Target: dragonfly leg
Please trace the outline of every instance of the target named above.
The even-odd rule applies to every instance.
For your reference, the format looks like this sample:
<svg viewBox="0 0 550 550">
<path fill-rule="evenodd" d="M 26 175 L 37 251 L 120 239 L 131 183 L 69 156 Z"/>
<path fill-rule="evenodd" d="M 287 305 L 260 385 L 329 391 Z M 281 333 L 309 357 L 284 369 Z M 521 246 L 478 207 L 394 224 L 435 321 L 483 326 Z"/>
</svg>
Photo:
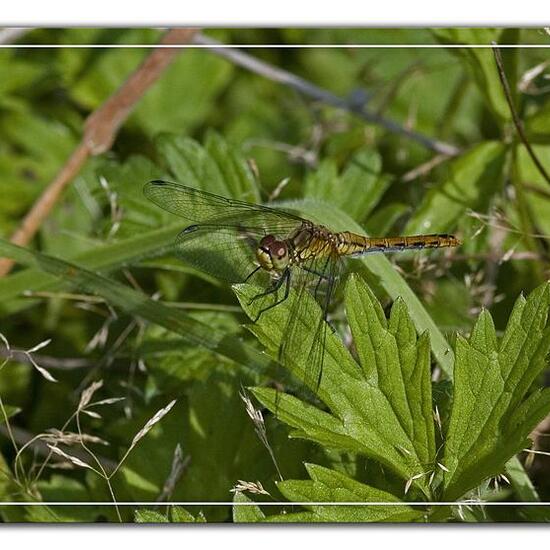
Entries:
<svg viewBox="0 0 550 550">
<path fill-rule="evenodd" d="M 303 270 L 316 275 L 321 279 L 327 280 L 327 282 L 330 278 L 331 277 L 327 277 L 327 275 L 320 273 L 315 270 L 310 269 L 304 266 L 300 266 Z"/>
<path fill-rule="evenodd" d="M 242 281 L 242 284 L 246 283 L 260 268 L 261 270 L 261 266 L 258 266 Z"/>
<path fill-rule="evenodd" d="M 251 303 L 258 298 L 266 296 L 278 291 L 281 286 L 285 281 L 285 290 L 283 298 L 279 300 L 277 300 L 272 304 L 260 310 L 255 318 L 253 322 L 256 323 L 260 318 L 262 314 L 276 306 L 282 303 L 288 298 L 290 290 L 290 270 L 287 269 L 276 283 L 265 292 L 258 295 L 253 298 L 250 302 Z"/>
</svg>

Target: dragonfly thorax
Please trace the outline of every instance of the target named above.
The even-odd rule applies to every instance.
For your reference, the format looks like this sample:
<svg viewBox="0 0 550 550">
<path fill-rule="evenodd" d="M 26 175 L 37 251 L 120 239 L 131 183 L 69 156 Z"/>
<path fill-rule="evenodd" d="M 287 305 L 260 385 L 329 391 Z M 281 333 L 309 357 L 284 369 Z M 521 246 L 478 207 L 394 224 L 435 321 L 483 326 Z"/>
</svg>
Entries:
<svg viewBox="0 0 550 550">
<path fill-rule="evenodd" d="M 268 271 L 283 271 L 288 267 L 289 261 L 289 255 L 287 243 L 281 240 L 277 240 L 275 236 L 271 235 L 267 235 L 261 239 L 256 250 L 256 257 L 258 262 L 262 268 Z"/>
</svg>

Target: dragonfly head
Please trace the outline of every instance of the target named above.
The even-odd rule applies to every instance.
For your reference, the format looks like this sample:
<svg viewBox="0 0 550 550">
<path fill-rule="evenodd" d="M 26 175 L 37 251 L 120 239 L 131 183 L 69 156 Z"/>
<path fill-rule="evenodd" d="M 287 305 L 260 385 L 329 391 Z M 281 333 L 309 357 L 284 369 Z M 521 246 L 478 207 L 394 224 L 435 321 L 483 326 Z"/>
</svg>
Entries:
<svg viewBox="0 0 550 550">
<path fill-rule="evenodd" d="M 256 250 L 256 257 L 261 267 L 268 271 L 282 271 L 287 268 L 289 261 L 288 247 L 285 241 L 278 240 L 272 235 L 267 235 L 261 239 Z"/>
</svg>

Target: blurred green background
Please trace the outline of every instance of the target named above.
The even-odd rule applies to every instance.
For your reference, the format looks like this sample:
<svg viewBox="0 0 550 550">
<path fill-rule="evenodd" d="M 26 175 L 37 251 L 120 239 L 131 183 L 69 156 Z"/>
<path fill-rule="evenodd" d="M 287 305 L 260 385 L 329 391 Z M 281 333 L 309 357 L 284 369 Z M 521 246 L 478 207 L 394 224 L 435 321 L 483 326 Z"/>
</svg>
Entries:
<svg viewBox="0 0 550 550">
<path fill-rule="evenodd" d="M 77 261 L 102 261 L 104 270 L 120 281 L 182 308 L 197 320 L 262 349 L 242 325 L 247 322 L 230 287 L 191 270 L 171 256 L 154 256 L 156 231 L 167 228 L 161 239 L 169 239 L 186 223 L 155 208 L 140 193 L 145 181 L 163 177 L 236 198 L 261 202 L 314 198 L 342 210 L 372 235 L 448 232 L 457 234 L 465 244 L 452 253 L 394 255 L 391 260 L 445 335 L 468 334 L 479 310 L 488 308 L 501 332 L 518 295 L 532 290 L 549 277 L 550 188 L 516 138 L 491 49 L 446 49 L 447 44 L 526 43 L 548 45 L 549 34 L 537 29 L 211 29 L 203 32 L 227 44 L 440 44 L 434 49 L 271 48 L 249 49 L 249 53 L 344 98 L 363 97 L 367 109 L 435 140 L 442 140 L 462 149 L 456 158 L 438 158 L 436 153 L 418 143 L 238 67 L 206 49 L 185 49 L 145 95 L 120 131 L 110 151 L 88 161 L 41 228 L 31 246 L 47 254 Z M 102 408 L 102 418 L 85 418 L 85 429 L 110 443 L 94 447 L 98 455 L 117 462 L 145 422 L 172 399 L 179 400 L 173 410 L 136 446 L 114 481 L 117 500 L 155 500 L 163 490 L 178 443 L 190 462 L 171 496 L 173 500 L 229 500 L 236 480 L 260 481 L 274 495 L 277 474 L 269 455 L 256 436 L 239 395 L 240 387 L 270 381 L 272 376 L 249 371 L 138 319 L 76 290 L 54 285 L 48 276 L 18 267 L 0 283 L 0 331 L 13 348 L 24 351 L 49 338 L 52 343 L 37 352 L 37 360 L 59 380 L 50 384 L 26 361 L 13 360 L 0 371 L 0 391 L 3 401 L 18 411 L 11 420 L 21 441 L 54 427 L 60 428 L 77 406 L 81 391 L 94 379 L 105 380 L 98 398 L 125 397 L 124 401 Z M 144 49 L 17 49 L 0 49 L 0 235 L 7 239 L 78 144 L 86 117 L 113 93 L 149 53 Z M 550 90 L 548 49 L 502 49 L 507 76 L 529 139 L 544 166 L 550 170 Z M 269 439 L 285 478 L 305 478 L 304 461 L 328 465 L 361 477 L 361 461 L 288 437 L 289 428 L 267 416 Z M 33 29 L 18 40 L 26 44 L 157 44 L 161 29 Z M 110 500 L 106 487 L 91 471 L 45 468 L 34 488 L 44 500 Z M 64 520 L 115 519 L 113 509 L 66 507 L 55 512 Z M 550 498 L 547 461 L 536 459 L 529 470 L 543 500 Z M 0 435 L 0 460 L 12 465 L 14 451 L 4 430 Z M 208 521 L 229 520 L 230 508 L 202 508 Z M 384 286 L 369 280 L 382 304 L 391 303 Z M 22 458 L 28 472 L 41 457 L 30 452 Z M 4 490 L 0 479 L 0 500 L 22 497 Z M 4 519 L 15 519 L 21 511 L 3 509 Z M 344 318 L 339 302 L 332 313 L 337 321 Z"/>
</svg>

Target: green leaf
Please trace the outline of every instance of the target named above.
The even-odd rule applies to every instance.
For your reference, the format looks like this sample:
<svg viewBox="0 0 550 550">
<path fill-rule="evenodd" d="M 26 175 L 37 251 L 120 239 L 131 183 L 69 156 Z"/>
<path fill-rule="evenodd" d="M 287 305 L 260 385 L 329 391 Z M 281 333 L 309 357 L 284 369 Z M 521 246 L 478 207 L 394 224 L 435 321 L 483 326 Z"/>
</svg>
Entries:
<svg viewBox="0 0 550 550">
<path fill-rule="evenodd" d="M 532 482 L 519 459 L 514 455 L 506 464 L 506 473 L 520 501 L 531 502 L 540 501 L 540 498 Z"/>
<path fill-rule="evenodd" d="M 359 453 L 374 459 L 392 470 L 406 482 L 415 479 L 415 484 L 427 497 L 431 494 L 426 475 L 435 459 L 435 446 L 431 399 L 429 342 L 426 335 L 417 338 L 415 329 L 402 301 L 395 301 L 388 323 L 379 303 L 363 281 L 353 275 L 346 287 L 346 308 L 359 358 L 358 365 L 337 336 L 329 330 L 325 343 L 323 371 L 319 387 L 310 387 L 331 411 L 325 412 L 294 397 L 265 388 L 254 388 L 254 395 L 282 420 L 295 428 L 293 435 L 311 440 L 325 446 Z M 263 314 L 252 330 L 272 355 L 276 356 L 280 344 L 285 337 L 286 320 L 296 294 L 291 291 L 291 298 Z M 303 332 L 304 344 L 300 349 L 290 350 L 292 359 L 284 366 L 306 385 L 312 382 L 307 374 L 309 342 L 316 336 L 316 328 L 306 314 L 314 306 L 310 305 L 292 313 L 297 316 L 295 328 Z M 248 285 L 237 285 L 236 292 L 243 308 L 254 319 L 258 306 L 250 299 L 258 292 Z M 306 292 L 300 299 L 313 300 Z"/>
<path fill-rule="evenodd" d="M 462 61 L 476 83 L 488 106 L 498 119 L 505 122 L 511 119 L 510 110 L 507 103 L 499 76 L 492 48 L 480 48 L 466 47 L 452 50 Z M 433 34 L 444 44 L 451 44 L 490 45 L 492 41 L 499 42 L 505 32 L 501 29 L 477 28 L 455 28 L 453 29 L 432 29 Z M 509 32 L 503 43 L 515 43 Z M 510 87 L 514 90 L 515 75 L 513 73 Z M 506 58 L 517 55 L 507 50 Z M 507 64 L 511 66 L 512 60 L 507 58 Z M 517 42 L 517 35 L 514 40 Z"/>
<path fill-rule="evenodd" d="M 405 502 L 400 505 L 400 500 L 391 494 L 358 482 L 341 473 L 313 464 L 307 464 L 306 467 L 312 481 L 291 480 L 279 482 L 277 485 L 282 494 L 291 502 L 305 502 L 304 506 L 310 512 L 272 516 L 267 519 L 271 522 L 295 522 L 298 515 L 300 522 L 385 522 L 422 521 L 424 513 L 420 510 L 407 506 Z M 365 506 L 352 506 L 323 504 L 317 505 L 310 503 L 325 503 L 339 502 L 346 503 L 357 503 L 366 502 Z M 392 503 L 388 505 L 371 505 L 375 502 Z"/>
<path fill-rule="evenodd" d="M 254 502 L 242 493 L 238 492 L 234 496 L 233 503 L 234 501 L 233 510 L 233 523 L 257 523 L 266 521 L 266 517 L 259 506 L 255 506 L 250 503 Z"/>
<path fill-rule="evenodd" d="M 373 236 L 383 236 L 388 234 L 399 218 L 410 211 L 410 207 L 405 204 L 392 202 L 391 204 L 376 209 L 376 212 L 369 217 L 365 225 L 366 232 Z"/>
<path fill-rule="evenodd" d="M 259 202 L 259 196 L 252 172 L 242 157 L 217 134 L 210 132 L 204 146 L 189 138 L 166 135 L 161 136 L 157 141 L 157 146 L 168 168 L 176 180 L 189 186 L 207 190 L 218 195 L 237 198 L 251 202 Z"/>
<path fill-rule="evenodd" d="M 135 512 L 134 521 L 137 523 L 169 523 L 169 519 L 165 515 L 155 511 L 151 510 L 136 510 Z"/>
<path fill-rule="evenodd" d="M 325 160 L 315 172 L 311 173 L 306 180 L 304 196 L 310 198 L 323 200 L 341 209 L 359 223 L 367 217 L 380 200 L 390 184 L 390 178 L 381 174 L 381 158 L 377 151 L 370 149 L 364 149 L 354 155 L 345 171 L 339 177 L 336 167 L 336 163 L 332 160 Z"/>
<path fill-rule="evenodd" d="M 550 186 L 541 174 L 523 145 L 518 145 L 517 154 L 518 180 L 519 184 L 528 184 L 529 187 L 524 186 L 524 192 L 534 224 L 546 238 L 550 238 Z M 550 145 L 534 145 L 533 150 L 547 172 L 550 172 Z"/>
<path fill-rule="evenodd" d="M 392 308 L 388 323 L 375 296 L 361 279 L 352 276 L 348 285 L 346 299 L 348 319 L 351 327 L 355 345 L 365 376 L 373 385 L 377 385 L 386 397 L 413 447 L 420 463 L 428 463 L 435 458 L 435 440 L 432 407 L 430 353 L 429 339 L 426 332 L 417 339 L 415 329 L 402 299 L 397 299 Z"/>
<path fill-rule="evenodd" d="M 540 107 L 525 120 L 525 130 L 529 143 L 534 144 L 534 143 L 541 144 L 548 144 L 550 137 L 550 100 L 547 99 Z"/>
<path fill-rule="evenodd" d="M 172 523 L 205 523 L 204 515 L 200 514 L 196 517 L 194 516 L 184 508 L 180 506 L 170 506 L 170 517 Z"/>
<path fill-rule="evenodd" d="M 29 506 L 25 508 L 26 512 L 26 517 L 25 521 L 33 523 L 58 523 L 62 521 L 62 520 L 52 508 L 45 505 L 39 506 L 38 504 L 33 506 Z"/>
<path fill-rule="evenodd" d="M 220 375 L 216 373 L 206 382 L 195 382 L 188 392 L 189 396 L 188 412 L 184 423 L 185 445 L 192 449 L 192 459 L 178 497 L 187 501 L 204 500 L 224 502 L 238 479 L 266 479 L 275 475 L 274 469 L 269 454 L 260 442 L 246 413 L 245 408 L 239 393 L 241 382 L 236 376 Z M 219 514 L 225 509 L 217 508 L 215 513 Z"/>
<path fill-rule="evenodd" d="M 447 232 L 456 228 L 459 221 L 468 209 L 483 211 L 487 208 L 492 195 L 500 189 L 502 180 L 506 148 L 501 142 L 485 142 L 477 145 L 449 164 L 449 178 L 430 190 L 425 196 L 414 215 L 409 221 L 404 231 L 405 234 L 431 233 Z"/>
<path fill-rule="evenodd" d="M 550 327 L 546 327 L 550 305 L 550 283 L 545 283 L 532 292 L 527 300 L 521 296 L 516 302 L 502 339 L 498 341 L 491 316 L 486 310 L 481 313 L 468 340 L 461 337 L 457 338 L 454 396 L 445 448 L 444 464 L 448 470 L 444 478 L 444 498 L 450 500 L 459 497 L 489 477 L 501 473 L 506 462 L 528 445 L 527 436 L 537 424 L 550 410 L 550 389 L 538 390 L 528 393 L 534 381 L 546 366 L 546 356 L 550 348 Z"/>
</svg>

